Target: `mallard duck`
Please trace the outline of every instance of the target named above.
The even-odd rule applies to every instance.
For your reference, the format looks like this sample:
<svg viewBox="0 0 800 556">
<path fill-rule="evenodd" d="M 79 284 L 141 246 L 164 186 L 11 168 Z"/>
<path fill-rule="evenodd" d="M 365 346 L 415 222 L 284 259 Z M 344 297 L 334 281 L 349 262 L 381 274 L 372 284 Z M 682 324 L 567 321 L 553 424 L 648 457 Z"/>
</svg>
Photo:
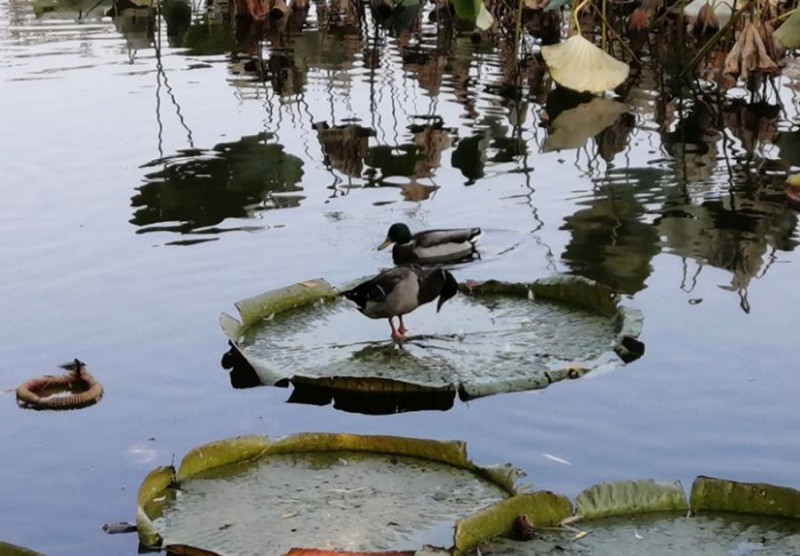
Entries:
<svg viewBox="0 0 800 556">
<path fill-rule="evenodd" d="M 437 313 L 445 302 L 458 292 L 458 283 L 450 272 L 439 268 L 427 270 L 412 264 L 397 267 L 387 270 L 349 290 L 340 293 L 356 304 L 361 313 L 373 319 L 387 318 L 390 323 L 392 339 L 402 340 L 407 332 L 403 320 L 403 315 L 411 312 L 421 305 L 432 301 L 438 297 Z M 399 318 L 399 327 L 395 328 L 393 317 Z"/>
<path fill-rule="evenodd" d="M 395 264 L 419 263 L 436 263 L 451 262 L 471 257 L 476 251 L 476 243 L 482 233 L 480 228 L 447 229 L 422 231 L 412 235 L 408 227 L 402 223 L 395 223 L 389 227 L 386 240 L 376 248 L 381 251 L 390 245 L 394 244 L 392 253 Z"/>
</svg>

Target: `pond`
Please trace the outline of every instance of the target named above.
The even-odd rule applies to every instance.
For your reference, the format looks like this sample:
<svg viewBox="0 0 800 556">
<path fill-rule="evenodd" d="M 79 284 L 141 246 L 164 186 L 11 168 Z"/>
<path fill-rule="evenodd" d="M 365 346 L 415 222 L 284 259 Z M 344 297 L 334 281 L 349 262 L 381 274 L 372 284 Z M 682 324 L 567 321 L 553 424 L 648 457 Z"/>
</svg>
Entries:
<svg viewBox="0 0 800 556">
<path fill-rule="evenodd" d="M 619 107 L 593 109 L 592 114 L 609 112 L 611 126 L 572 146 L 546 125 L 568 99 L 542 94 L 542 73 L 529 68 L 521 85 L 513 80 L 505 52 L 462 32 L 447 34 L 426 20 L 411 32 L 357 26 L 313 6 L 300 31 L 226 25 L 198 11 L 188 29 L 156 29 L 139 16 L 109 18 L 96 2 L 0 0 L 0 151 L 3 163 L 0 184 L 0 307 L 2 311 L 0 434 L 0 539 L 52 555 L 137 554 L 136 535 L 105 535 L 102 524 L 134 519 L 138 484 L 150 469 L 180 459 L 192 446 L 235 435 L 327 431 L 465 440 L 476 464 L 512 462 L 525 470 L 533 486 L 570 495 L 600 481 L 642 478 L 690 482 L 698 474 L 800 487 L 800 409 L 793 340 L 800 302 L 797 215 L 782 192 L 786 174 L 800 164 L 794 60 L 764 98 L 752 103 L 746 90 L 732 89 L 724 106 L 662 98 L 655 77 L 645 71 Z M 279 388 L 235 389 L 220 362 L 228 347 L 217 318 L 237 300 L 318 276 L 338 285 L 392 265 L 389 253 L 375 250 L 392 222 L 406 222 L 413 229 L 481 226 L 481 259 L 452 269 L 458 280 L 499 279 L 526 283 L 561 271 L 607 283 L 644 315 L 645 356 L 631 364 L 531 392 L 497 395 L 453 405 L 452 409 L 376 416 L 287 401 L 291 391 Z M 17 384 L 79 357 L 105 388 L 101 403 L 78 411 L 48 412 L 20 409 L 13 394 Z M 430 323 L 459 315 L 445 308 Z M 562 133 L 574 141 L 581 131 L 569 126 Z M 352 317 L 352 326 L 379 324 Z"/>
</svg>

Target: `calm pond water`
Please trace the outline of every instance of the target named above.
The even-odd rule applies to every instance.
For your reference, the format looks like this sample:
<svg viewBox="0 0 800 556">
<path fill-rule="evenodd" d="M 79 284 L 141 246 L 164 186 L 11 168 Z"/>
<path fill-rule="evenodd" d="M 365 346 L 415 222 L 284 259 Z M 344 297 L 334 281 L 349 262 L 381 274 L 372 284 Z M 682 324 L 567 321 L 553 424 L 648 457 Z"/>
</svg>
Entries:
<svg viewBox="0 0 800 556">
<path fill-rule="evenodd" d="M 136 554 L 136 535 L 107 536 L 102 523 L 135 519 L 136 489 L 149 469 L 179 459 L 192 447 L 218 438 L 255 433 L 279 436 L 308 430 L 392 434 L 464 440 L 477 463 L 515 462 L 535 486 L 573 495 L 599 481 L 637 478 L 680 479 L 687 487 L 698 473 L 800 487 L 800 391 L 795 354 L 800 289 L 797 285 L 797 215 L 783 197 L 784 172 L 800 163 L 794 73 L 787 71 L 767 104 L 730 103 L 721 116 L 713 106 L 658 102 L 644 73 L 642 89 L 632 89 L 621 112 L 611 107 L 613 127 L 577 148 L 551 150 L 559 136 L 541 125 L 547 118 L 534 71 L 515 97 L 501 53 L 464 35 L 442 36 L 428 23 L 412 35 L 357 30 L 344 19 L 324 19 L 313 8 L 302 32 L 264 39 L 257 28 L 230 29 L 197 19 L 184 37 L 163 38 L 160 58 L 150 44 L 146 20 L 101 17 L 104 6 L 77 22 L 78 5 L 35 4 L 47 13 L 37 19 L 30 0 L 0 0 L 0 156 L 2 160 L 0 224 L 0 307 L 3 313 L 0 388 L 0 539 L 53 555 Z M 319 276 L 336 285 L 389 265 L 388 254 L 373 250 L 393 221 L 406 221 L 412 228 L 482 226 L 483 260 L 456 269 L 458 278 L 527 281 L 559 272 L 572 272 L 608 283 L 644 314 L 645 357 L 611 373 L 592 374 L 533 393 L 500 395 L 455 405 L 450 411 L 373 416 L 285 402 L 291 391 L 274 388 L 234 389 L 219 360 L 228 348 L 217 318 L 240 298 Z M 18 409 L 13 388 L 78 356 L 106 388 L 102 402 L 82 411 L 51 413 Z"/>
</svg>

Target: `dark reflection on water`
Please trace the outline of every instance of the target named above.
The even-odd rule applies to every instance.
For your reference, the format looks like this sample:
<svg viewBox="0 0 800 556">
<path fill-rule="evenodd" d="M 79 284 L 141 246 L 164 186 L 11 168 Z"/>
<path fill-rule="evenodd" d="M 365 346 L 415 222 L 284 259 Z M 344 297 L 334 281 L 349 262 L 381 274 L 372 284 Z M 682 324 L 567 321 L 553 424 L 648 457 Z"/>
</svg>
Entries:
<svg viewBox="0 0 800 556">
<path fill-rule="evenodd" d="M 629 168 L 624 170 L 611 172 L 607 178 L 613 183 L 602 183 L 597 186 L 591 199 L 580 203 L 589 207 L 577 211 L 565 219 L 564 229 L 569 231 L 571 238 L 562 256 L 574 273 L 594 279 L 626 294 L 633 294 L 644 288 L 646 280 L 652 271 L 651 259 L 660 252 L 659 235 L 657 229 L 643 221 L 648 209 L 642 202 L 642 194 L 654 188 L 654 171 L 646 169 Z"/>
<path fill-rule="evenodd" d="M 231 218 L 245 218 L 267 209 L 298 207 L 303 197 L 295 193 L 303 190 L 299 185 L 303 175 L 303 161 L 298 157 L 285 153 L 282 145 L 268 142 L 271 134 L 263 133 L 254 136 L 244 137 L 236 142 L 219 144 L 207 151 L 196 149 L 183 151 L 176 155 L 148 163 L 143 167 L 157 167 L 161 169 L 145 175 L 146 183 L 140 187 L 130 202 L 135 209 L 131 222 L 140 228 L 139 233 L 157 231 L 172 231 L 182 233 L 216 233 L 240 228 L 212 228 Z"/>
</svg>

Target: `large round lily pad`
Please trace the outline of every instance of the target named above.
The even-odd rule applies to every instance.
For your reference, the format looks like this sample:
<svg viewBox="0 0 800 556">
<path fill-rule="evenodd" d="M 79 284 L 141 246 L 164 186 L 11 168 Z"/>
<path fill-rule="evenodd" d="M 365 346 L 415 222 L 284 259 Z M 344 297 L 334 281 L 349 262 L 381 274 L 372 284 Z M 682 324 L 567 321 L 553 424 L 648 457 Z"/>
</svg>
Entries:
<svg viewBox="0 0 800 556">
<path fill-rule="evenodd" d="M 235 350 L 252 366 L 262 384 L 279 384 L 284 381 L 350 390 L 363 390 L 450 391 L 466 399 L 502 392 L 542 388 L 560 380 L 578 377 L 599 366 L 609 368 L 642 354 L 643 346 L 636 340 L 641 328 L 641 315 L 636 311 L 619 306 L 615 295 L 608 288 L 580 277 L 559 276 L 530 283 L 470 282 L 461 285 L 462 294 L 447 302 L 439 314 L 431 303 L 406 316 L 407 340 L 401 343 L 391 341 L 387 321 L 366 319 L 323 280 L 308 281 L 237 302 L 242 322 L 222 313 L 221 324 Z"/>
<path fill-rule="evenodd" d="M 503 533 L 507 528 L 509 511 L 531 513 L 543 522 L 556 523 L 572 511 L 568 500 L 549 493 L 517 494 L 514 483 L 520 472 L 508 465 L 495 468 L 478 467 L 467 459 L 464 444 L 396 437 L 329 434 L 302 434 L 273 442 L 259 435 L 215 442 L 195 449 L 186 456 L 178 470 L 165 466 L 150 473 L 139 489 L 137 523 L 141 543 L 151 547 L 191 546 L 225 555 L 286 554 L 293 547 L 354 551 L 416 550 L 427 544 L 442 546 L 472 546 L 481 539 Z"/>
</svg>

